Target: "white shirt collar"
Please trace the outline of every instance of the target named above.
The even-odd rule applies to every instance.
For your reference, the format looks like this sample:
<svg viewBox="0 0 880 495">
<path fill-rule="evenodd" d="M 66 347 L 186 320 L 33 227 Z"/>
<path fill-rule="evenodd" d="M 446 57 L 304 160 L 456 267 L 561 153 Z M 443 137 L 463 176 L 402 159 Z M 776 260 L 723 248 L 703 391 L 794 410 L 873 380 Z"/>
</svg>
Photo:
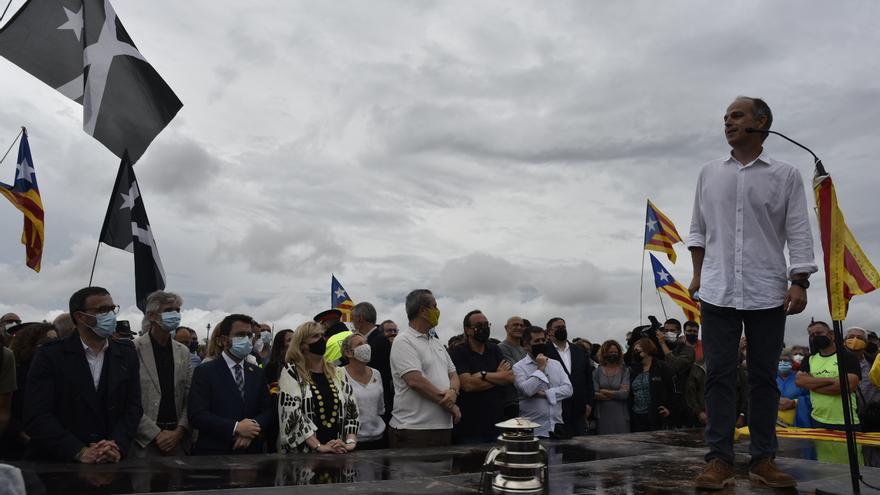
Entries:
<svg viewBox="0 0 880 495">
<path fill-rule="evenodd" d="M 91 353 L 95 355 L 99 355 L 106 350 L 109 345 L 109 343 L 108 339 L 104 339 L 104 345 L 99 351 L 95 352 L 91 349 L 91 347 L 86 344 L 84 340 L 80 337 L 81 342 L 83 346 L 84 351 Z"/>
<path fill-rule="evenodd" d="M 228 353 L 224 350 L 221 354 L 227 365 L 230 370 L 232 370 L 233 369 L 235 365 L 240 364 L 243 370 L 244 368 L 244 359 L 241 363 L 236 363 L 232 357 L 230 357 Z"/>
<path fill-rule="evenodd" d="M 746 164 L 741 164 L 737 159 L 733 157 L 732 152 L 726 157 L 725 163 L 732 163 L 740 165 L 744 168 L 749 167 L 758 163 L 762 163 L 767 165 L 771 165 L 771 158 L 767 155 L 766 150 L 762 150 L 761 154 L 754 160 Z"/>
</svg>

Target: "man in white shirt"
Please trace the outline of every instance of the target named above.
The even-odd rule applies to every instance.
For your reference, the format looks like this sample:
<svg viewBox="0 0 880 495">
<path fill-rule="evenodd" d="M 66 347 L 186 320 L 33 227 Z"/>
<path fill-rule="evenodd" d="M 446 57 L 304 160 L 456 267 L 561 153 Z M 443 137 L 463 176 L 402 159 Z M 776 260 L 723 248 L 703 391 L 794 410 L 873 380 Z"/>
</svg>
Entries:
<svg viewBox="0 0 880 495">
<path fill-rule="evenodd" d="M 395 395 L 389 434 L 391 448 L 446 446 L 451 444 L 453 422 L 460 421 L 461 413 L 456 403 L 460 384 L 456 369 L 449 355 L 437 339 L 431 337 L 430 332 L 438 324 L 440 312 L 433 294 L 428 289 L 418 289 L 408 294 L 405 305 L 410 327 L 403 330 L 393 342 L 390 355 L 392 376 Z"/>
<path fill-rule="evenodd" d="M 562 424 L 562 401 L 572 396 L 573 391 L 571 383 L 560 362 L 547 357 L 548 347 L 546 332 L 541 327 L 532 326 L 523 333 L 522 344 L 529 354 L 514 365 L 515 384 L 519 394 L 519 407 L 521 416 L 541 425 L 536 431 L 538 437 L 548 437 L 558 424 Z"/>
<path fill-rule="evenodd" d="M 732 149 L 730 156 L 710 162 L 703 167 L 698 178 L 688 245 L 692 255 L 694 275 L 690 288 L 692 295 L 699 290 L 703 327 L 703 349 L 707 370 L 706 396 L 708 419 L 706 438 L 710 450 L 706 457 L 708 466 L 696 480 L 697 488 L 720 489 L 733 482 L 733 432 L 735 421 L 737 347 L 744 327 L 748 345 L 750 455 L 750 479 L 775 487 L 791 487 L 797 484 L 792 477 L 778 469 L 773 461 L 777 448 L 775 430 L 779 393 L 775 380 L 778 358 L 782 348 L 786 315 L 800 313 L 806 306 L 809 274 L 816 271 L 804 184 L 799 171 L 791 165 L 768 157 L 761 147 L 766 133 L 746 132 L 750 129 L 768 130 L 772 123 L 772 114 L 765 101 L 755 98 L 739 97 L 728 107 L 724 116 L 725 135 Z M 784 252 L 787 245 L 790 261 L 787 267 Z"/>
</svg>

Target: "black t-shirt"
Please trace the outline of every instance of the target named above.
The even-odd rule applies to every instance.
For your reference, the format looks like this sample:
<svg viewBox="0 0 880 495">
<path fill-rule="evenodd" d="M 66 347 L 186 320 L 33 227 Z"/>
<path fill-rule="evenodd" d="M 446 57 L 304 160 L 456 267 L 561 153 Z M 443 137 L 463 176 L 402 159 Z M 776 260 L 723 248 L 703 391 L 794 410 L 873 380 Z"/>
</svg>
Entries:
<svg viewBox="0 0 880 495">
<path fill-rule="evenodd" d="M 150 334 L 151 343 L 154 355 L 155 363 L 160 387 L 161 395 L 156 422 L 159 424 L 172 424 L 178 421 L 175 401 L 174 378 L 174 366 L 172 346 L 172 341 L 169 339 L 168 343 L 164 346 L 158 344 Z"/>
<path fill-rule="evenodd" d="M 853 374 L 861 378 L 861 367 L 857 357 L 845 349 L 843 352 L 838 352 L 838 358 L 842 363 L 847 374 Z M 806 358 L 801 362 L 799 371 L 806 373 L 810 373 L 810 359 Z M 824 357 L 828 357 L 819 352 L 818 354 Z M 817 378 L 828 378 L 820 376 Z"/>
<path fill-rule="evenodd" d="M 479 392 L 469 392 L 461 391 L 457 402 L 462 414 L 462 419 L 455 429 L 456 434 L 462 436 L 483 436 L 496 431 L 495 424 L 503 420 L 504 396 L 504 386 L 493 386 L 492 388 Z M 483 354 L 474 352 L 467 343 L 455 347 L 450 354 L 458 374 L 468 373 L 495 372 L 504 358 L 499 346 L 487 341 Z"/>
<path fill-rule="evenodd" d="M 325 375 L 321 373 L 312 372 L 312 379 L 314 383 L 310 385 L 312 394 L 311 403 L 311 409 L 313 413 L 313 421 L 317 429 L 316 435 L 318 439 L 322 444 L 339 438 L 340 429 L 339 422 L 341 406 L 336 388 L 332 383 L 329 383 Z"/>
</svg>

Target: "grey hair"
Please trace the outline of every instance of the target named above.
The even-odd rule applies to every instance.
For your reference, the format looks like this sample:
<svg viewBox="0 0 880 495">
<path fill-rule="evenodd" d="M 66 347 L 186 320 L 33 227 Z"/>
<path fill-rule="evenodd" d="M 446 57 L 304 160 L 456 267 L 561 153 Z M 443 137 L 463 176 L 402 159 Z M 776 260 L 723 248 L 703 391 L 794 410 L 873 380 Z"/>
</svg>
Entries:
<svg viewBox="0 0 880 495">
<path fill-rule="evenodd" d="M 788 357 L 789 359 L 793 360 L 793 355 L 792 348 L 785 348 L 781 351 L 780 358 L 784 357 Z"/>
<path fill-rule="evenodd" d="M 419 311 L 424 307 L 428 306 L 430 299 L 428 298 L 434 294 L 429 289 L 417 289 L 410 292 L 407 296 L 405 302 L 405 307 L 408 319 L 411 321 L 417 316 Z"/>
<path fill-rule="evenodd" d="M 368 323 L 375 325 L 377 319 L 377 315 L 376 311 L 374 307 L 371 303 L 367 302 L 362 302 L 355 305 L 352 309 L 351 315 L 353 320 L 355 317 L 362 318 Z"/>
<path fill-rule="evenodd" d="M 867 333 L 868 333 L 864 328 L 855 326 L 853 327 L 848 328 L 844 334 L 844 336 L 848 335 L 850 332 L 854 330 L 861 331 L 866 339 L 867 339 Z"/>
<path fill-rule="evenodd" d="M 363 335 L 359 333 L 355 332 L 348 336 L 342 341 L 341 346 L 341 350 L 344 355 L 349 352 L 353 351 L 352 343 L 353 339 L 359 336 L 363 337 Z"/>
<path fill-rule="evenodd" d="M 141 327 L 144 334 L 150 330 L 151 322 L 147 317 L 152 313 L 158 313 L 163 305 L 174 303 L 179 306 L 183 305 L 182 297 L 174 293 L 162 291 L 156 291 L 148 295 L 145 302 L 145 309 Z"/>
</svg>

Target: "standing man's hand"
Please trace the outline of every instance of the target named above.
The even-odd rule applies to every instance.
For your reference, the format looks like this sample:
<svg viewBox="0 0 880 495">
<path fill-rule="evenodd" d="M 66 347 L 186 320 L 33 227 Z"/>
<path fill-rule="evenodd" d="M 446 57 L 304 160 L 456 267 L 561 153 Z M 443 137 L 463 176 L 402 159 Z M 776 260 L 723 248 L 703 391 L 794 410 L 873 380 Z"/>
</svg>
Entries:
<svg viewBox="0 0 880 495">
<path fill-rule="evenodd" d="M 689 293 L 692 298 L 693 298 L 695 293 L 700 289 L 701 283 L 700 276 L 694 276 L 688 288 Z"/>
<path fill-rule="evenodd" d="M 797 285 L 792 285 L 789 289 L 785 297 L 783 304 L 783 308 L 787 314 L 791 315 L 801 313 L 805 308 L 807 304 L 807 298 L 806 289 Z"/>
<path fill-rule="evenodd" d="M 544 354 L 539 354 L 535 359 L 535 361 L 537 365 L 538 370 L 542 371 L 543 373 L 545 370 L 547 365 L 548 359 Z"/>
</svg>

